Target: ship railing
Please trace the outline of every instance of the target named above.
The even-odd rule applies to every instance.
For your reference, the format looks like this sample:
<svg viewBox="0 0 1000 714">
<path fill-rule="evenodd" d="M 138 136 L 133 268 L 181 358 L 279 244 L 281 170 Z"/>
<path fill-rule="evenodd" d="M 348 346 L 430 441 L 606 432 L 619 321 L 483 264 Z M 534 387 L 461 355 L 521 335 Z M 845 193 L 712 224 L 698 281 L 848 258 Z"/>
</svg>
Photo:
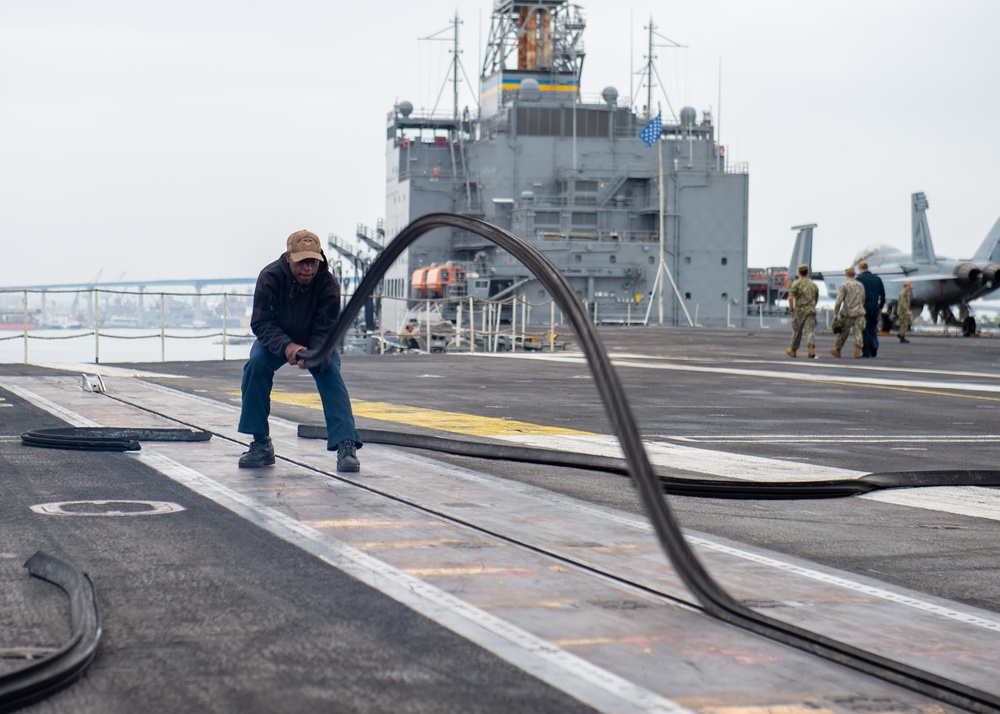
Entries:
<svg viewBox="0 0 1000 714">
<path fill-rule="evenodd" d="M 608 103 L 601 94 L 593 93 L 584 93 L 580 92 L 580 105 L 605 105 Z M 627 110 L 630 105 L 630 98 L 627 96 L 618 96 L 615 100 L 613 108 L 620 110 Z"/>
<path fill-rule="evenodd" d="M 416 299 L 406 300 L 384 296 L 380 297 L 379 314 L 383 316 L 395 315 L 393 324 L 386 324 L 374 332 L 353 333 L 368 340 L 367 352 L 374 355 L 407 350 L 403 346 L 412 336 L 416 341 L 415 349 L 427 352 L 466 352 L 553 351 L 566 349 L 565 335 L 567 327 L 563 322 L 562 312 L 552 299 L 532 304 L 522 295 L 514 295 L 497 301 L 467 295 L 463 297 Z M 531 318 L 540 310 L 549 318 L 543 322 L 537 322 Z M 404 332 L 407 323 L 415 325 L 413 335 Z"/>
<path fill-rule="evenodd" d="M 744 307 L 731 301 L 713 302 L 686 302 L 687 312 L 692 320 L 692 327 L 739 327 L 752 326 L 759 322 L 759 327 L 790 327 L 790 318 L 787 307 L 754 303 Z M 689 326 L 687 320 L 673 302 L 665 302 L 665 314 L 661 323 L 658 304 L 647 299 L 640 301 L 620 299 L 616 301 L 607 300 L 584 302 L 593 323 L 598 326 L 653 326 L 661 324 L 670 326 Z M 829 311 L 824 307 L 818 314 L 818 326 L 828 328 L 832 320 L 832 316 L 824 313 Z"/>
<path fill-rule="evenodd" d="M 443 164 L 440 166 L 434 166 L 422 165 L 418 167 L 409 167 L 399 172 L 399 176 L 400 180 L 407 179 L 411 180 L 415 178 L 425 179 L 430 182 L 445 182 L 454 181 L 457 179 L 465 179 L 460 172 L 452 171 L 450 167 Z"/>
<path fill-rule="evenodd" d="M 500 300 L 492 300 L 468 296 L 458 299 L 435 298 L 404 301 L 399 298 L 382 297 L 379 311 L 382 316 L 396 315 L 395 323 L 371 333 L 358 332 L 353 334 L 368 338 L 368 354 L 382 354 L 399 351 L 406 336 L 402 333 L 407 323 L 415 325 L 416 350 L 428 352 L 472 352 L 551 351 L 567 348 L 568 325 L 564 324 L 560 308 L 551 299 L 532 303 L 523 293 Z M 666 303 L 667 311 L 661 321 L 657 305 L 644 296 L 638 300 L 582 300 L 593 324 L 600 327 L 689 326 L 687 321 L 673 303 Z M 754 327 L 757 318 L 762 329 L 789 327 L 788 310 L 752 305 L 747 308 L 730 300 L 710 303 L 695 302 L 686 304 L 694 327 Z M 827 309 L 819 312 L 819 326 L 827 329 L 833 320 Z"/>
<path fill-rule="evenodd" d="M 584 300 L 584 304 L 593 323 L 597 326 L 634 326 L 643 325 L 646 310 L 646 306 L 633 300 L 625 300 L 613 302 L 605 301 L 590 301 Z"/>
<path fill-rule="evenodd" d="M 786 303 L 782 304 L 769 303 L 763 300 L 758 300 L 747 304 L 746 314 L 749 319 L 748 324 L 755 322 L 762 328 L 778 320 L 783 324 L 791 325 L 792 316 Z M 820 306 L 817 310 L 817 329 L 829 329 L 833 321 L 833 312 L 830 306 Z"/>
<path fill-rule="evenodd" d="M 568 234 L 560 231 L 547 228 L 536 228 L 535 237 L 536 241 L 553 242 L 572 242 L 581 240 L 605 242 L 616 242 L 643 243 L 656 242 L 658 238 L 658 233 L 650 231 L 640 231 L 605 229 L 585 233 L 572 232 Z"/>
<path fill-rule="evenodd" d="M 22 316 L 18 329 L 0 328 L 0 362 L 69 362 L 73 363 L 148 362 L 187 359 L 193 360 L 245 358 L 254 338 L 249 329 L 249 317 L 253 294 L 251 289 L 216 292 L 176 292 L 105 288 L 81 289 L 38 289 L 0 290 L 0 306 L 8 315 L 18 308 Z M 206 342 L 220 347 L 206 349 Z"/>
</svg>

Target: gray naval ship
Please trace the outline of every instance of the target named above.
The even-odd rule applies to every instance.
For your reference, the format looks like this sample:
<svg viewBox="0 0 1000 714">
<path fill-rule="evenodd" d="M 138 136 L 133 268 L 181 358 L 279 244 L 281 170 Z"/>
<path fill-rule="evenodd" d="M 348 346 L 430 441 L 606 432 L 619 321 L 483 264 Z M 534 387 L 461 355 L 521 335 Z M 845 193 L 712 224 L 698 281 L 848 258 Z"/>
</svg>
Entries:
<svg viewBox="0 0 1000 714">
<path fill-rule="evenodd" d="M 414 113 L 412 103 L 400 100 L 388 115 L 385 239 L 390 239 L 414 218 L 433 212 L 448 212 L 484 219 L 532 243 L 567 277 L 596 320 L 606 323 L 741 325 L 746 321 L 748 165 L 729 161 L 718 141 L 711 113 L 684 106 L 676 117 L 664 111 L 661 132 L 647 144 L 639 135 L 655 118 L 648 106 L 637 112 L 610 86 L 589 103 L 580 94 L 585 21 L 578 7 L 563 0 L 495 1 L 480 82 L 478 115 L 456 105 L 448 115 Z M 399 259 L 383 284 L 384 300 L 382 325 L 400 325 L 406 299 L 474 296 L 498 300 L 516 295 L 532 306 L 546 306 L 550 295 L 525 267 L 479 236 L 455 229 L 439 229 L 424 236 Z M 548 322 L 550 310 L 538 308 L 531 312 L 530 322 Z"/>
</svg>

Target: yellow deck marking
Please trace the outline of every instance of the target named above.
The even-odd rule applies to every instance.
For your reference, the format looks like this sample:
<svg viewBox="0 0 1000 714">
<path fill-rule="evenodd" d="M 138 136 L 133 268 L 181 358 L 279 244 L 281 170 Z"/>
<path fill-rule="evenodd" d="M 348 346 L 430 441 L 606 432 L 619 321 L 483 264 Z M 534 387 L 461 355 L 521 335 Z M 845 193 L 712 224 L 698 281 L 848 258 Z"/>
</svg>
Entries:
<svg viewBox="0 0 1000 714">
<path fill-rule="evenodd" d="M 355 417 L 362 417 L 459 434 L 474 436 L 557 435 L 576 435 L 593 436 L 593 433 L 560 427 L 553 427 L 502 418 L 488 417 L 387 403 L 351 399 L 352 407 Z M 274 390 L 271 400 L 285 404 L 321 410 L 322 406 L 318 394 Z"/>
</svg>

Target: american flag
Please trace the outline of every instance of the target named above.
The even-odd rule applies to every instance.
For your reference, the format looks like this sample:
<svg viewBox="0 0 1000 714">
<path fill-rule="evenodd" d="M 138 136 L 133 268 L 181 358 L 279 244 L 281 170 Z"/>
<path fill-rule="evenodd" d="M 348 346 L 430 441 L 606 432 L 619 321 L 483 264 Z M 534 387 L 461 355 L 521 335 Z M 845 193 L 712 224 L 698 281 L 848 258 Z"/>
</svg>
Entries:
<svg viewBox="0 0 1000 714">
<path fill-rule="evenodd" d="M 643 140 L 649 147 L 653 146 L 654 142 L 660 139 L 663 125 L 662 120 L 662 113 L 658 113 L 646 126 L 639 134 L 639 138 Z"/>
</svg>

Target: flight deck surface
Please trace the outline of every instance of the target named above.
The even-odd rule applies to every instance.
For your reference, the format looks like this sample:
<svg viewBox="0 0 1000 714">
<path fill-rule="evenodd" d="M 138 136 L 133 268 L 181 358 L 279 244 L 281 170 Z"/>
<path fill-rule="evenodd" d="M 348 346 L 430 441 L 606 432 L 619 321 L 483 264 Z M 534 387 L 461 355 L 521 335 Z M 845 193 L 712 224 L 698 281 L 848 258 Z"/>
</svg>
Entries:
<svg viewBox="0 0 1000 714">
<path fill-rule="evenodd" d="M 58 644 L 66 624 L 59 597 L 21 572 L 20 563 L 39 548 L 72 560 L 93 579 L 106 635 L 83 679 L 30 709 L 40 711 L 318 711 L 948 711 L 931 699 L 714 620 L 701 611 L 660 549 L 628 479 L 622 475 L 453 455 L 370 443 L 360 450 L 361 473 L 338 475 L 323 441 L 297 438 L 297 425 L 323 422 L 310 376 L 288 367 L 277 373 L 271 426 L 279 461 L 270 469 L 240 470 L 234 465 L 248 438 L 237 433 L 240 363 L 61 366 L 0 365 L 3 426 L 0 442 L 5 484 L 4 598 L 16 626 L 3 647 L 13 652 Z M 635 412 L 651 459 L 662 472 L 680 476 L 784 482 L 857 478 L 866 473 L 925 470 L 992 470 L 997 441 L 997 341 L 931 338 L 897 346 L 886 337 L 876 360 L 835 360 L 821 347 L 819 360 L 787 359 L 785 331 L 652 329 L 602 332 Z M 894 489 L 840 499 L 748 500 L 668 497 L 699 559 L 735 598 L 773 617 L 993 694 L 1000 655 L 1000 606 L 995 549 L 1000 498 L 993 487 Z M 568 351 L 529 354 L 344 356 L 343 371 L 361 428 L 614 455 L 617 447 L 583 357 Z M 57 451 L 23 446 L 20 432 L 68 424 L 73 426 L 196 427 L 214 432 L 209 443 L 146 443 L 132 454 Z M 80 370 L 103 376 L 106 394 L 82 390 Z"/>
</svg>

